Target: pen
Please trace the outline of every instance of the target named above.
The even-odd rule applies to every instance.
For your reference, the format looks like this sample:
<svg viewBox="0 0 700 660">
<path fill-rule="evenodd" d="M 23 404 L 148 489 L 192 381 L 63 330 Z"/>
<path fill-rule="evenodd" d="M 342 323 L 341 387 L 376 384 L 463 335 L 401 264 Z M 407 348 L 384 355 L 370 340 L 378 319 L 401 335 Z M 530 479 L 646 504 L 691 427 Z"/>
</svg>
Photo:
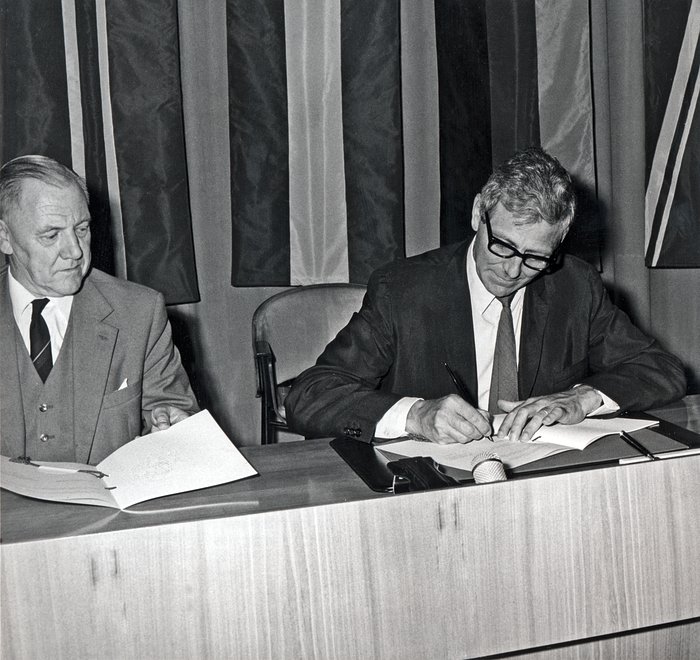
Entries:
<svg viewBox="0 0 700 660">
<path fill-rule="evenodd" d="M 91 474 L 96 477 L 99 478 L 107 477 L 108 475 L 98 470 L 68 467 L 64 467 L 55 465 L 49 465 L 32 462 L 31 458 L 27 456 L 21 456 L 10 460 L 10 462 L 23 463 L 21 464 L 30 465 L 42 470 L 73 473 L 84 473 Z"/>
<path fill-rule="evenodd" d="M 453 371 L 447 362 L 443 361 L 443 364 L 447 371 L 456 388 L 458 393 L 465 401 L 469 401 L 470 397 L 468 393 L 467 389 L 460 377 Z M 493 442 L 493 438 L 489 435 L 484 435 L 483 438 L 485 438 L 492 442 Z"/>
<path fill-rule="evenodd" d="M 626 443 L 639 452 L 643 454 L 651 460 L 660 460 L 657 456 L 652 453 L 638 441 L 630 435 L 624 431 L 620 431 L 619 435 Z"/>
<path fill-rule="evenodd" d="M 693 447 L 691 448 L 667 452 L 654 456 L 658 459 L 681 458 L 679 457 L 700 455 L 700 448 Z M 647 461 L 648 460 L 646 456 L 636 456 L 632 457 L 622 458 L 618 460 L 619 465 L 624 465 Z"/>
</svg>

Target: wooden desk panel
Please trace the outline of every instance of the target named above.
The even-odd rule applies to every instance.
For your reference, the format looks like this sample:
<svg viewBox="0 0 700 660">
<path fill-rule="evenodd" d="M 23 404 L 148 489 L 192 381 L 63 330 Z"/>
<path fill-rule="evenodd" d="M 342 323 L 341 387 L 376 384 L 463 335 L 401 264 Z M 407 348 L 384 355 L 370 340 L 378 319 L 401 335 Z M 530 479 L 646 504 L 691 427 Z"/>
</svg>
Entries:
<svg viewBox="0 0 700 660">
<path fill-rule="evenodd" d="M 2 544 L 2 658 L 463 658 L 528 649 L 700 617 L 700 572 L 694 569 L 700 541 L 700 456 L 438 491 L 321 504 L 288 509 L 231 513 L 167 524 L 143 524 L 150 516 L 120 514 L 102 525 L 108 530 Z M 302 497 L 311 502 L 321 496 L 302 478 Z M 686 625 L 685 645 L 697 640 L 697 624 Z"/>
</svg>

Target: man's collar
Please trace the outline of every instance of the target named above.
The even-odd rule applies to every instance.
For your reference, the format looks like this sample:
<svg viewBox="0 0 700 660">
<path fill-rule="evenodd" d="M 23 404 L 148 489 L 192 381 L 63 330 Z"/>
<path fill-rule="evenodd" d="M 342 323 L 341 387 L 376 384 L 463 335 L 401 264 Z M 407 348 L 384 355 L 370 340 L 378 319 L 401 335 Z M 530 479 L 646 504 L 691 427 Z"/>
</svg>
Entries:
<svg viewBox="0 0 700 660">
<path fill-rule="evenodd" d="M 8 287 L 14 315 L 17 322 L 24 311 L 32 302 L 37 297 L 26 289 L 13 275 L 10 267 L 7 272 L 8 274 Z M 55 307 L 62 312 L 65 318 L 69 316 L 74 296 L 70 296 L 56 297 L 46 296 Z"/>
</svg>

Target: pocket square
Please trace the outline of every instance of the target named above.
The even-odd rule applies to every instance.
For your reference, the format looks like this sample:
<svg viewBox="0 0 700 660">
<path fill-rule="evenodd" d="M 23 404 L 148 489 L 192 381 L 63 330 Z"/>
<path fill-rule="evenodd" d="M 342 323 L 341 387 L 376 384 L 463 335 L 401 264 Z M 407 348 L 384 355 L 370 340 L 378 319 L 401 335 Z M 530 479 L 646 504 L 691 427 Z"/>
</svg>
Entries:
<svg viewBox="0 0 700 660">
<path fill-rule="evenodd" d="M 118 390 L 121 390 L 127 388 L 128 384 L 128 378 L 125 378 L 124 380 L 119 387 Z"/>
</svg>

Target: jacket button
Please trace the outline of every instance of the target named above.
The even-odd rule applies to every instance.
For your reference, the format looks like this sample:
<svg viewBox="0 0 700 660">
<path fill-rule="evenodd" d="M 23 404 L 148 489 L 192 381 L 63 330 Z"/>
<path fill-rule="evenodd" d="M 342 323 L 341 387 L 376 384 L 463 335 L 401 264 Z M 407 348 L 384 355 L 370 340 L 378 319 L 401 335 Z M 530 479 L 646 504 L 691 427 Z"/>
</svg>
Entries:
<svg viewBox="0 0 700 660">
<path fill-rule="evenodd" d="M 46 434 L 41 434 L 39 438 L 41 442 L 46 442 L 49 440 L 50 436 Z"/>
<path fill-rule="evenodd" d="M 39 411 L 44 412 L 46 412 L 48 409 L 48 405 L 45 403 L 43 403 L 39 405 Z"/>
</svg>

